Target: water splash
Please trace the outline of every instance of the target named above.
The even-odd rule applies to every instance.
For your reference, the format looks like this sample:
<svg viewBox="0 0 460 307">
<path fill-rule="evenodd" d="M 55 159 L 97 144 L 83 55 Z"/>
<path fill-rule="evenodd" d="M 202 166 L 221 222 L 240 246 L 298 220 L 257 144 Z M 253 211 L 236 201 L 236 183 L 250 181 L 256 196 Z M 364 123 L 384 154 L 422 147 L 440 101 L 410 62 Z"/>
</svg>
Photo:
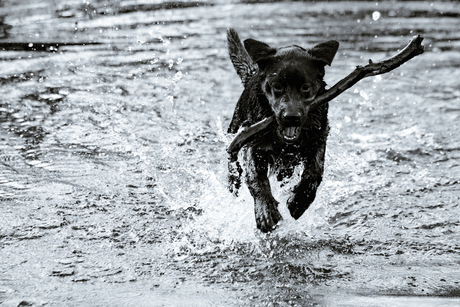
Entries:
<svg viewBox="0 0 460 307">
<path fill-rule="evenodd" d="M 372 19 L 375 21 L 379 20 L 381 16 L 381 13 L 378 11 L 374 11 L 372 14 Z"/>
</svg>

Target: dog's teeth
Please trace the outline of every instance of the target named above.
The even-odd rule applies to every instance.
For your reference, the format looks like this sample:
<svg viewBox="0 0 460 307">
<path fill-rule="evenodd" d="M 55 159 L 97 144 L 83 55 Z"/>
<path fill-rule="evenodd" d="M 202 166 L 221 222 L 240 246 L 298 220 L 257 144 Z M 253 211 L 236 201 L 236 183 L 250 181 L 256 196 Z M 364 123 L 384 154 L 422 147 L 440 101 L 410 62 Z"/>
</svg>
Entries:
<svg viewBox="0 0 460 307">
<path fill-rule="evenodd" d="M 299 130 L 301 130 L 297 127 L 286 127 L 284 130 L 283 135 L 284 133 L 284 138 L 289 141 L 295 140 L 298 136 Z"/>
</svg>

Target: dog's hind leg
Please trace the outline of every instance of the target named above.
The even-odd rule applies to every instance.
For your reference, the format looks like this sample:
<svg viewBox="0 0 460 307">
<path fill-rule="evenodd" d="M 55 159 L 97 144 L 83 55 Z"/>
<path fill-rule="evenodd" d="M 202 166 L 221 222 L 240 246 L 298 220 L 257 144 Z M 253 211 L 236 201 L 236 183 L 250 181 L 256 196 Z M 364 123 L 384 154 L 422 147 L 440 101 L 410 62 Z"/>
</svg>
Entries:
<svg viewBox="0 0 460 307">
<path fill-rule="evenodd" d="M 292 217 L 296 219 L 300 218 L 309 207 L 314 200 L 316 196 L 317 189 L 321 182 L 324 170 L 324 162 L 326 145 L 325 143 L 319 146 L 315 154 L 310 156 L 310 158 L 306 161 L 304 170 L 301 177 L 301 180 L 298 185 L 294 187 L 292 196 L 288 199 L 287 204 L 289 210 Z"/>
<path fill-rule="evenodd" d="M 268 173 L 268 154 L 264 151 L 257 150 L 253 148 L 247 148 L 247 160 L 246 181 L 251 194 L 254 199 L 254 203 L 255 217 L 257 226 L 261 231 L 266 232 L 272 231 L 274 227 L 282 218 L 282 217 L 277 208 L 279 203 L 272 195 L 267 173 Z"/>
</svg>

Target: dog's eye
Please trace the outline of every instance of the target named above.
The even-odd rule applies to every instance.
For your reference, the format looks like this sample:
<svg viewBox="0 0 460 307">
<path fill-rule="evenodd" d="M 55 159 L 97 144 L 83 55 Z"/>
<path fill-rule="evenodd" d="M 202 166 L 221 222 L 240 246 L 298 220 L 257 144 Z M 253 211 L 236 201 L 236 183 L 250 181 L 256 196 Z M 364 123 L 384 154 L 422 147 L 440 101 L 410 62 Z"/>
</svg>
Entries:
<svg viewBox="0 0 460 307">
<path fill-rule="evenodd" d="M 309 93 L 310 89 L 309 85 L 307 84 L 303 84 L 301 87 L 301 92 L 305 93 Z"/>
<path fill-rule="evenodd" d="M 272 86 L 273 92 L 278 94 L 283 92 L 283 88 L 281 84 L 279 83 L 273 83 Z"/>
</svg>

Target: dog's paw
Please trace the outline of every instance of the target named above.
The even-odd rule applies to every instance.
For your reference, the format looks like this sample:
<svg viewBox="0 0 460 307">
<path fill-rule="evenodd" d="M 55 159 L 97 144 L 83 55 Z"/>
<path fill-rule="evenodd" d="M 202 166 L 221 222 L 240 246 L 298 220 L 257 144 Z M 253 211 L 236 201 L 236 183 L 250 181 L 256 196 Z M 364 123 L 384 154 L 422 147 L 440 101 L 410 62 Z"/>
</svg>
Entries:
<svg viewBox="0 0 460 307">
<path fill-rule="evenodd" d="M 282 220 L 282 217 L 277 208 L 279 203 L 273 198 L 262 200 L 255 200 L 255 215 L 257 227 L 259 229 L 263 232 L 267 232 L 272 231 L 280 220 Z"/>
<path fill-rule="evenodd" d="M 295 197 L 292 197 L 288 200 L 287 205 L 291 215 L 294 219 L 299 219 L 308 208 L 309 207 L 305 202 L 305 201 L 300 200 Z"/>
<path fill-rule="evenodd" d="M 310 187 L 305 189 L 300 189 L 296 192 L 289 198 L 287 202 L 287 206 L 290 212 L 291 216 L 295 219 L 299 219 L 309 207 L 314 200 L 316 195 L 316 185 L 310 185 Z"/>
</svg>

